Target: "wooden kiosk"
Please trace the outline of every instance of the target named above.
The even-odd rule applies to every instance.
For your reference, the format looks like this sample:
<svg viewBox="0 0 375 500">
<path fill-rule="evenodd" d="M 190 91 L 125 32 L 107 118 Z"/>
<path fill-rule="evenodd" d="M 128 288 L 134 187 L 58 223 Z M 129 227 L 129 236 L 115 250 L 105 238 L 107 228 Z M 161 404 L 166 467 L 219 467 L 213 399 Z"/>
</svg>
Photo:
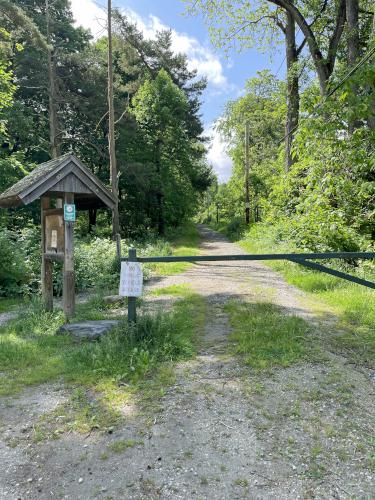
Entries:
<svg viewBox="0 0 375 500">
<path fill-rule="evenodd" d="M 73 232 L 76 210 L 87 210 L 95 208 L 106 208 L 113 209 L 115 202 L 114 196 L 92 172 L 86 167 L 72 154 L 66 154 L 57 158 L 41 164 L 29 174 L 0 195 L 0 208 L 6 208 L 15 207 L 28 204 L 40 198 L 41 202 L 42 271 L 41 276 L 42 294 L 46 310 L 53 310 L 53 279 L 52 274 L 54 261 L 63 261 L 63 308 L 67 317 L 74 316 L 75 307 L 74 243 Z"/>
</svg>

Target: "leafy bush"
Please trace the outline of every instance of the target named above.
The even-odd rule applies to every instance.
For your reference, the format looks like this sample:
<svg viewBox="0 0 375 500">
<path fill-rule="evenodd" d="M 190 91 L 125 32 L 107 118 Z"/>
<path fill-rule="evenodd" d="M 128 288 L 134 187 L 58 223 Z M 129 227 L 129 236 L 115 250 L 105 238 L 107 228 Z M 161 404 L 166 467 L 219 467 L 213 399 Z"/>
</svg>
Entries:
<svg viewBox="0 0 375 500">
<path fill-rule="evenodd" d="M 0 237 L 0 296 L 10 296 L 37 293 L 40 285 L 41 265 L 40 234 L 40 227 L 32 226 L 17 232 L 2 230 Z M 76 235 L 74 252 L 75 258 L 76 290 L 79 292 L 89 290 L 104 292 L 115 290 L 119 282 L 120 265 L 116 255 L 116 244 L 109 238 L 100 237 L 86 238 L 81 238 Z M 176 245 L 182 248 L 183 253 L 192 253 L 193 249 L 198 244 L 199 236 L 195 227 L 193 225 L 173 230 L 167 237 L 174 242 L 174 247 L 166 239 L 158 238 L 152 235 L 149 239 L 144 238 L 142 242 L 134 242 L 122 241 L 122 255 L 127 256 L 130 245 L 136 247 L 139 256 L 159 255 L 163 256 L 172 254 Z M 62 294 L 62 263 L 54 263 L 53 278 L 54 293 L 58 296 Z M 145 280 L 149 277 L 151 271 L 156 265 L 143 265 L 143 269 Z"/>
<path fill-rule="evenodd" d="M 243 219 L 244 218 L 236 217 L 230 221 L 225 230 L 225 234 L 231 239 L 235 240 L 239 239 L 246 228 L 246 225 Z"/>
<path fill-rule="evenodd" d="M 25 258 L 25 253 L 23 252 L 22 245 L 19 244 L 19 238 L 17 234 L 11 231 L 3 229 L 0 234 L 0 296 L 13 295 L 21 294 L 25 291 L 25 287 L 30 277 L 28 264 Z"/>
<path fill-rule="evenodd" d="M 114 242 L 109 239 L 96 237 L 89 242 L 83 242 L 77 241 L 75 247 L 75 262 L 76 284 L 77 290 L 86 290 L 92 288 L 109 290 L 118 285 L 119 275 L 119 264 L 116 255 L 116 250 Z"/>
</svg>

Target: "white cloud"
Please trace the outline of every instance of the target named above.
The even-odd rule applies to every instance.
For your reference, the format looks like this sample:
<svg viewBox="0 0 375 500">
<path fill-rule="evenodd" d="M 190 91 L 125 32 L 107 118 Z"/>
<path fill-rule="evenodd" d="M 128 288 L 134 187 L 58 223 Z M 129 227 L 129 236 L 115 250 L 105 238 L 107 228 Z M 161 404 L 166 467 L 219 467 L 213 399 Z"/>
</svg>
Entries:
<svg viewBox="0 0 375 500">
<path fill-rule="evenodd" d="M 219 183 L 227 182 L 231 176 L 232 166 L 232 161 L 227 153 L 227 144 L 222 138 L 220 134 L 212 124 L 205 130 L 205 135 L 211 138 L 210 144 L 208 148 L 207 158 L 208 162 L 212 165 L 213 169 L 218 177 Z"/>
<path fill-rule="evenodd" d="M 221 91 L 228 91 L 231 87 L 223 73 L 223 67 L 219 58 L 210 48 L 203 45 L 195 38 L 172 29 L 172 50 L 176 53 L 183 53 L 187 55 L 188 61 L 188 69 L 192 70 L 196 69 L 199 77 L 206 76 L 210 84 L 221 88 Z M 93 0 L 71 0 L 73 14 L 76 24 L 90 29 L 95 38 L 104 31 L 106 14 L 105 9 Z M 157 32 L 170 28 L 163 24 L 159 18 L 153 15 L 143 18 L 133 11 L 127 9 L 126 14 L 134 21 L 147 39 L 155 39 Z"/>
<path fill-rule="evenodd" d="M 219 58 L 210 48 L 203 45 L 195 38 L 183 33 L 180 33 L 171 28 L 172 37 L 172 50 L 176 53 L 183 53 L 187 55 L 188 61 L 188 70 L 196 69 L 200 77 L 206 76 L 209 82 L 217 86 L 221 86 L 223 90 L 227 90 L 229 85 L 223 71 L 223 67 Z M 149 15 L 147 19 L 141 18 L 138 14 L 133 11 L 127 10 L 127 15 L 135 22 L 146 38 L 155 39 L 157 32 L 162 30 L 171 29 L 163 24 L 159 18 L 153 15 Z"/>
<path fill-rule="evenodd" d="M 91 0 L 71 0 L 71 8 L 76 25 L 89 29 L 95 38 L 101 36 L 106 28 L 106 19 L 107 15 L 105 7 Z"/>
</svg>

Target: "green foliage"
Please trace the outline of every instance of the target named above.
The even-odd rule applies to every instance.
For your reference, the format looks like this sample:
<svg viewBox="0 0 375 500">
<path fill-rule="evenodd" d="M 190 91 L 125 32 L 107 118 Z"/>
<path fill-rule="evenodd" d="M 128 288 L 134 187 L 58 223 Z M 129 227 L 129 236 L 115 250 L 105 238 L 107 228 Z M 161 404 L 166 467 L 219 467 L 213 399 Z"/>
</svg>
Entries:
<svg viewBox="0 0 375 500">
<path fill-rule="evenodd" d="M 341 348 L 349 349 L 353 355 L 373 366 L 375 359 L 375 318 L 374 295 L 373 290 L 349 282 L 320 272 L 308 270 L 290 262 L 282 261 L 269 261 L 268 265 L 282 274 L 289 283 L 311 294 L 315 301 L 310 305 L 317 308 L 317 313 L 325 315 L 327 313 L 336 315 L 341 320 L 345 333 L 334 338 L 334 343 Z M 242 239 L 238 242 L 248 253 L 275 253 L 296 252 L 300 251 L 293 240 L 284 240 L 285 228 L 275 225 L 258 223 L 242 234 Z M 332 262 L 325 263 L 330 267 L 334 267 L 374 282 L 375 278 L 375 269 L 373 263 L 366 261 L 359 263 L 354 268 L 352 264 Z"/>
<path fill-rule="evenodd" d="M 20 247 L 18 239 L 18 235 L 7 230 L 3 230 L 0 234 L 0 253 L 1 257 L 0 262 L 0 296 L 9 295 L 16 295 L 24 292 L 27 284 L 30 278 L 27 262 L 25 262 L 25 256 Z"/>
<path fill-rule="evenodd" d="M 283 96 L 283 85 L 267 74 L 262 74 L 262 78 L 249 80 L 246 95 L 228 104 L 219 128 L 231 144 L 229 152 L 233 160 L 232 176 L 226 185 L 213 187 L 207 192 L 200 216 L 202 220 L 213 220 L 218 204 L 220 220 L 232 221 L 225 229 L 230 237 L 238 237 L 242 230 L 240 221 L 244 219 L 244 124 L 247 120 L 250 125 L 250 183 L 251 217 L 253 222 L 261 220 L 274 226 L 280 240 L 287 242 L 288 247 L 306 251 L 348 251 L 371 250 L 375 236 L 374 187 L 374 153 L 375 129 L 371 125 L 373 102 L 372 82 L 375 76 L 373 64 L 365 67 L 333 97 L 326 99 L 316 110 L 317 90 L 313 84 L 306 88 L 302 95 L 301 108 L 309 112 L 314 109 L 313 116 L 306 120 L 302 118 L 294 141 L 294 163 L 288 171 L 284 171 L 284 161 L 281 149 L 285 103 Z M 357 125 L 352 131 L 353 123 Z"/>
<path fill-rule="evenodd" d="M 123 234 L 127 237 L 136 237 L 157 232 L 158 216 L 156 199 L 162 182 L 166 226 L 180 223 L 196 211 L 201 194 L 211 182 L 211 175 L 204 158 L 205 150 L 201 136 L 203 128 L 199 114 L 199 98 L 206 85 L 205 80 L 198 79 L 196 70 L 189 71 L 186 55 L 173 53 L 171 34 L 168 30 L 159 32 L 154 40 L 146 40 L 141 32 L 119 12 L 114 12 L 114 72 L 116 127 L 116 150 L 119 169 L 120 217 Z M 44 0 L 18 0 L 11 2 L 4 0 L 1 7 L 6 13 L 0 35 L 0 138 L 2 145 L 0 156 L 0 192 L 24 176 L 31 166 L 49 159 L 49 128 L 48 61 L 46 47 L 41 43 L 46 37 L 46 4 Z M 107 42 L 105 37 L 94 42 L 87 30 L 75 27 L 69 0 L 57 0 L 49 3 L 50 39 L 54 46 L 53 56 L 56 84 L 60 98 L 55 103 L 59 128 L 64 133 L 58 134 L 62 152 L 73 151 L 105 183 L 109 183 L 107 99 Z M 151 116 L 166 133 L 160 160 L 163 176 L 159 175 L 152 132 L 145 133 L 146 123 Z M 107 235 L 110 218 L 95 213 L 93 217 L 98 236 Z M 0 225 L 8 227 L 23 227 L 10 211 L 7 215 L 1 214 Z M 27 207 L 23 212 L 24 219 L 38 224 L 39 212 Z M 137 120 L 134 110 L 137 95 L 142 97 L 145 105 Z M 151 92 L 154 99 L 150 102 L 145 95 Z M 179 147 L 174 148 L 173 140 Z M 9 64 L 12 60 L 12 72 Z"/>
<path fill-rule="evenodd" d="M 189 137 L 187 120 L 188 114 L 188 101 L 184 92 L 176 86 L 166 71 L 161 69 L 154 79 L 148 79 L 139 89 L 133 99 L 133 106 L 132 111 L 137 122 L 144 146 L 138 154 L 139 161 L 150 165 L 151 169 L 149 203 L 153 206 L 156 217 L 154 224 L 158 226 L 160 232 L 160 225 L 175 226 L 194 214 L 197 204 L 199 193 L 205 190 L 209 184 L 210 172 L 201 160 L 202 148 L 197 140 L 193 140 Z"/>
<path fill-rule="evenodd" d="M 0 254 L 2 258 L 0 262 L 0 296 L 11 297 L 19 295 L 28 295 L 37 293 L 40 285 L 41 260 L 40 243 L 40 228 L 31 226 L 18 231 L 1 230 L 0 235 Z M 75 234 L 75 266 L 76 292 L 96 291 L 102 294 L 115 292 L 118 288 L 120 267 L 116 254 L 116 245 L 110 238 L 95 236 L 91 237 L 83 237 Z M 177 228 L 169 229 L 166 236 L 162 238 L 151 236 L 140 241 L 122 240 L 122 255 L 126 256 L 130 247 L 136 247 L 139 256 L 197 255 L 200 237 L 196 227 L 191 222 Z M 192 264 L 182 263 L 172 263 L 170 264 L 147 264 L 143 266 L 144 276 L 147 280 L 152 272 L 159 275 L 181 273 Z M 62 263 L 55 263 L 53 277 L 55 295 L 62 295 Z"/>
<path fill-rule="evenodd" d="M 275 366 L 287 366 L 300 360 L 306 353 L 306 337 L 309 331 L 309 327 L 306 321 L 295 316 L 288 315 L 288 312 L 272 304 L 266 303 L 249 304 L 232 301 L 224 307 L 229 314 L 232 330 L 231 339 L 234 343 L 233 350 L 244 357 L 245 362 L 256 369 L 263 369 Z"/>
<path fill-rule="evenodd" d="M 118 328 L 98 342 L 76 342 L 68 336 L 56 335 L 56 330 L 65 322 L 62 312 L 47 313 L 37 302 L 33 304 L 15 320 L 0 328 L 0 364 L 4 372 L 0 382 L 0 393 L 8 393 L 30 384 L 40 383 L 60 377 L 78 383 L 97 385 L 115 382 L 137 383 L 164 363 L 191 357 L 195 352 L 196 335 L 204 320 L 205 303 L 200 296 L 190 293 L 176 303 L 173 312 L 153 315 L 142 315 L 135 326 L 129 326 L 124 320 Z M 78 307 L 79 320 L 92 318 L 92 311 L 98 316 L 98 302 L 94 301 Z M 100 312 L 101 318 L 107 317 L 104 308 Z"/>
</svg>

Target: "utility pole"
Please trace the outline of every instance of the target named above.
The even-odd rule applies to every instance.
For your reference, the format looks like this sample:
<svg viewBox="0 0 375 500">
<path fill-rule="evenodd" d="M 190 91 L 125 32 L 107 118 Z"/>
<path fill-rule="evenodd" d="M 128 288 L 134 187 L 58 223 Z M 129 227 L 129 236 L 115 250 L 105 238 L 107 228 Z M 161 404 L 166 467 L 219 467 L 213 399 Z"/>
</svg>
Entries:
<svg viewBox="0 0 375 500">
<path fill-rule="evenodd" d="M 249 124 L 247 121 L 245 124 L 245 221 L 248 225 L 250 221 L 250 208 L 249 185 Z"/>
<path fill-rule="evenodd" d="M 110 180 L 113 194 L 115 198 L 115 205 L 112 212 L 112 236 L 115 240 L 120 231 L 119 223 L 118 200 L 118 183 L 115 144 L 115 125 L 114 106 L 113 83 L 113 68 L 112 45 L 112 0 L 108 0 L 108 100 L 109 122 L 109 129 L 108 133 L 109 147 L 110 169 Z"/>
</svg>

